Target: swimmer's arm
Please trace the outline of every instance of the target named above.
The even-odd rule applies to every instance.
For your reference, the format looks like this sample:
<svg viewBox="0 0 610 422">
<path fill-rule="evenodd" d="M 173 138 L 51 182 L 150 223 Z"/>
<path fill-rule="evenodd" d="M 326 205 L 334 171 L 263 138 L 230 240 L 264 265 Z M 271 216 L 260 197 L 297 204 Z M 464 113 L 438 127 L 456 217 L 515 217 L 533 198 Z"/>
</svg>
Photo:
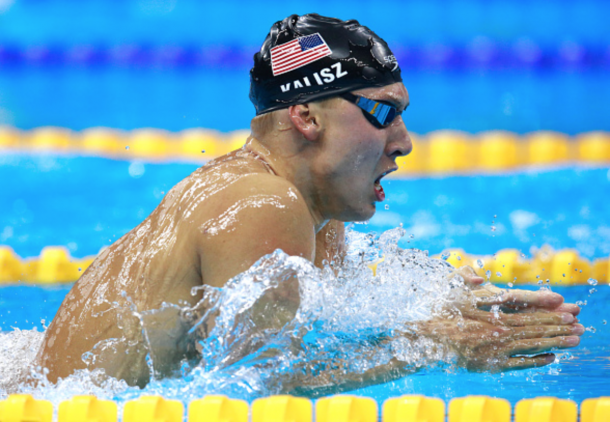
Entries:
<svg viewBox="0 0 610 422">
<path fill-rule="evenodd" d="M 341 360 L 330 361 L 326 360 L 320 362 L 312 361 L 306 362 L 304 367 L 292 369 L 290 374 L 282 374 L 281 378 L 282 386 L 281 390 L 283 394 L 289 394 L 297 396 L 306 396 L 312 398 L 343 393 L 375 385 L 391 382 L 416 372 L 420 369 L 396 358 L 392 358 L 387 363 L 379 365 L 362 372 L 351 372 L 345 369 L 350 364 Z M 370 339 L 375 346 L 381 348 L 391 347 L 390 343 L 393 339 L 386 336 L 379 336 L 375 339 Z M 401 333 L 400 336 L 413 342 L 417 340 L 417 335 L 413 333 Z M 376 359 L 372 355 L 371 360 Z"/>
<path fill-rule="evenodd" d="M 275 176 L 265 174 L 245 177 L 216 196 L 212 211 L 196 216 L 198 225 L 191 230 L 194 236 L 201 267 L 201 284 L 221 289 L 230 279 L 247 270 L 262 257 L 279 249 L 292 256 L 298 256 L 313 261 L 315 254 L 315 231 L 313 221 L 306 204 L 294 186 L 287 181 Z M 193 327 L 191 335 L 184 339 L 189 348 L 197 347 L 196 340 L 207 337 L 214 326 L 214 318 L 201 323 L 200 319 L 209 310 L 210 302 L 199 293 L 198 303 L 189 309 L 189 321 Z M 287 301 L 290 308 L 298 308 L 300 298 L 297 290 L 296 294 L 284 293 L 277 296 L 269 295 L 265 300 Z M 263 318 L 274 319 L 263 314 Z"/>
<path fill-rule="evenodd" d="M 342 361 L 307 362 L 303 368 L 295 368 L 282 385 L 284 393 L 314 397 L 348 391 L 395 380 L 415 372 L 421 367 L 435 362 L 448 360 L 471 371 L 489 371 L 493 372 L 532 368 L 551 364 L 555 359 L 553 351 L 577 346 L 584 329 L 583 325 L 566 322 L 560 316 L 553 313 L 508 314 L 496 318 L 495 313 L 463 309 L 463 317 L 440 318 L 414 323 L 409 332 L 397 334 L 412 344 L 422 340 L 419 361 L 409 364 L 394 357 L 386 363 L 359 373 L 348 371 L 349 364 Z M 392 349 L 393 337 L 382 337 L 371 341 L 373 346 Z"/>
<path fill-rule="evenodd" d="M 328 370 L 321 374 L 316 376 L 316 380 L 314 385 L 308 385 L 306 379 L 295 379 L 292 384 L 285 389 L 284 394 L 314 398 L 339 394 L 375 385 L 382 384 L 394 381 L 416 372 L 416 369 L 407 369 L 404 364 L 396 359 L 392 359 L 389 363 L 372 368 L 360 374 L 345 374 L 340 370 Z"/>
<path fill-rule="evenodd" d="M 292 256 L 300 256 L 313 262 L 315 255 L 315 232 L 313 219 L 303 198 L 298 191 L 290 182 L 276 176 L 264 174 L 246 177 L 223 191 L 215 200 L 212 211 L 199 218 L 198 225 L 195 229 L 203 283 L 215 287 L 223 287 L 228 280 L 250 268 L 260 258 L 279 249 Z"/>
</svg>

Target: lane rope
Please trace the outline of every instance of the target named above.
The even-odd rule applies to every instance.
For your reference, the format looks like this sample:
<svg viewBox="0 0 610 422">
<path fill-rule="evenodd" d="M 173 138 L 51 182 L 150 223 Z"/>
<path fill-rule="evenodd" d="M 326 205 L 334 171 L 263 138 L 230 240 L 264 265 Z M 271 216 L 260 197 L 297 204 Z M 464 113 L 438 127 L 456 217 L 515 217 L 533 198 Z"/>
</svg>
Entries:
<svg viewBox="0 0 610 422">
<path fill-rule="evenodd" d="M 396 159 L 400 169 L 393 176 L 440 174 L 470 174 L 480 172 L 498 173 L 527 166 L 551 166 L 577 164 L 584 164 L 596 166 L 610 166 L 610 132 L 598 131 L 584 133 L 573 136 L 551 131 L 539 131 L 524 135 L 503 131 L 482 132 L 475 135 L 457 131 L 441 130 L 421 135 L 412 133 L 411 137 L 415 147 L 410 155 Z M 109 128 L 93 128 L 78 132 L 56 127 L 44 127 L 23 131 L 7 126 L 0 126 L 0 152 L 50 153 L 83 156 L 98 156 L 122 160 L 138 160 L 148 162 L 161 162 L 184 161 L 203 163 L 243 146 L 249 134 L 249 130 L 240 130 L 228 133 L 223 133 L 208 129 L 197 128 L 174 132 L 150 128 L 122 131 Z"/>
<path fill-rule="evenodd" d="M 591 261 L 580 256 L 576 250 L 572 249 L 553 250 L 550 246 L 546 245 L 538 249 L 530 259 L 516 249 L 503 249 L 491 255 L 477 255 L 469 254 L 460 249 L 447 250 L 433 257 L 445 260 L 457 268 L 466 265 L 473 267 L 478 274 L 493 283 L 520 285 L 526 284 L 551 285 L 587 285 L 610 284 L 610 257 Z M 90 256 L 78 259 L 71 256 L 67 248 L 60 246 L 50 246 L 43 248 L 39 256 L 25 259 L 17 255 L 10 246 L 0 244 L 0 285 L 18 283 L 41 284 L 71 283 L 78 279 L 94 260 L 96 256 Z M 368 265 L 374 273 L 383 260 Z"/>
</svg>

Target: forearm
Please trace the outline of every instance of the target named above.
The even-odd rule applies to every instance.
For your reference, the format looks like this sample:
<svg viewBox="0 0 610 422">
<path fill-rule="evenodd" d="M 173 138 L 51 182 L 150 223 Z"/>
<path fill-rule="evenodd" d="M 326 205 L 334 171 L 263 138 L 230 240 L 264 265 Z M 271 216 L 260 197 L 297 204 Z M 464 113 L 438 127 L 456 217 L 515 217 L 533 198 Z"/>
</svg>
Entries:
<svg viewBox="0 0 610 422">
<path fill-rule="evenodd" d="M 285 380 L 282 387 L 281 394 L 289 394 L 297 396 L 304 396 L 312 398 L 343 393 L 349 391 L 385 383 L 396 380 L 416 371 L 416 369 L 408 367 L 405 363 L 394 358 L 389 362 L 369 369 L 361 373 L 346 372 L 342 365 L 337 365 L 333 368 L 328 368 L 323 370 L 318 373 L 296 373 Z"/>
<path fill-rule="evenodd" d="M 394 333 L 391 337 L 385 335 L 370 337 L 368 343 L 355 348 L 347 346 L 348 352 L 342 353 L 346 349 L 341 348 L 340 357 L 332 357 L 339 354 L 330 349 L 320 355 L 308 356 L 292 365 L 289 372 L 283 372 L 272 381 L 277 385 L 269 386 L 279 394 L 288 394 L 313 397 L 335 394 L 393 381 L 418 371 L 419 369 L 441 361 L 446 361 L 448 357 L 446 348 L 420 335 L 413 328 L 408 332 Z"/>
</svg>

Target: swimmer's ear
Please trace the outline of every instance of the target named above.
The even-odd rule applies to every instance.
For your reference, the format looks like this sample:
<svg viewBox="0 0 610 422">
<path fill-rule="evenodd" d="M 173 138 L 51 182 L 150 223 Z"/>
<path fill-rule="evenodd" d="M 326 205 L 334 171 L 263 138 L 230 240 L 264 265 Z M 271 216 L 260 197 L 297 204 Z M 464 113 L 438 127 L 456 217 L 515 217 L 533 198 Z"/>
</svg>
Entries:
<svg viewBox="0 0 610 422">
<path fill-rule="evenodd" d="M 288 109 L 289 117 L 295 128 L 303 135 L 305 139 L 311 142 L 315 142 L 319 137 L 321 133 L 321 128 L 316 114 L 310 105 L 311 104 L 299 104 L 291 106 Z"/>
</svg>

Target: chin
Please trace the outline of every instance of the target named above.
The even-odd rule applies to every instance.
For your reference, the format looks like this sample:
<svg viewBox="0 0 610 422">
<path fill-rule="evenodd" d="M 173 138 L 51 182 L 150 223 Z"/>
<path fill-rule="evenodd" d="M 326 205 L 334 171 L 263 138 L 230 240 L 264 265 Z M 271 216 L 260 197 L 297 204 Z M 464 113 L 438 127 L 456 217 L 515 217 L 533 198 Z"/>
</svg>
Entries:
<svg viewBox="0 0 610 422">
<path fill-rule="evenodd" d="M 349 222 L 364 222 L 370 220 L 374 215 L 376 211 L 375 203 L 372 203 L 367 206 L 357 209 L 352 209 L 345 213 L 345 218 L 341 218 L 342 221 Z"/>
</svg>

